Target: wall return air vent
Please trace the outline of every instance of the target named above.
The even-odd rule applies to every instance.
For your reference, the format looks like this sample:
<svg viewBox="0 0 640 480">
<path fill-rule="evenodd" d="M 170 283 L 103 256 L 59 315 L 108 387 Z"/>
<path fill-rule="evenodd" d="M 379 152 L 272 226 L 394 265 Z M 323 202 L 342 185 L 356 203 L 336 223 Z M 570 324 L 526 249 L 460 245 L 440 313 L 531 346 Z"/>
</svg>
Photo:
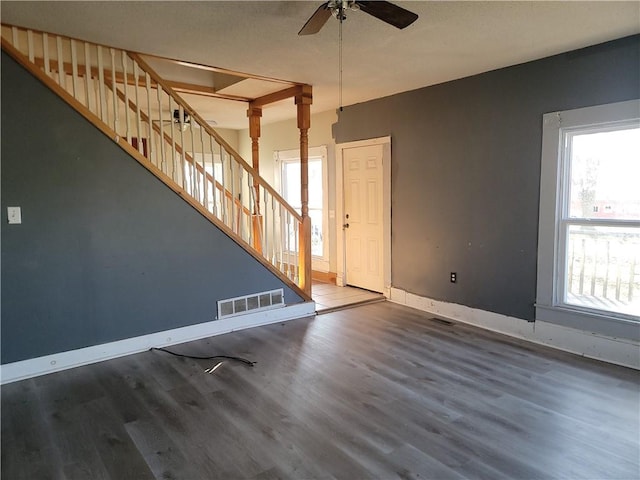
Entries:
<svg viewBox="0 0 640 480">
<path fill-rule="evenodd" d="M 279 289 L 270 291 L 217 301 L 218 316 L 217 317 L 218 320 L 259 311 L 267 310 L 284 307 L 284 296 L 283 289 Z"/>
</svg>

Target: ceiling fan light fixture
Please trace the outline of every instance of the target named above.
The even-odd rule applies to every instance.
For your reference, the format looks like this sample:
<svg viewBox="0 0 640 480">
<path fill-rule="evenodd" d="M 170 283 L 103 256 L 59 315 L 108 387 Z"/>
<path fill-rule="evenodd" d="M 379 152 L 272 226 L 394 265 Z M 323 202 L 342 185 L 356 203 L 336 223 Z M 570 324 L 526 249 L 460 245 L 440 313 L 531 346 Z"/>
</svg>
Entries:
<svg viewBox="0 0 640 480">
<path fill-rule="evenodd" d="M 183 116 L 181 120 L 180 115 L 180 109 L 173 109 L 173 123 L 180 126 L 183 131 L 186 131 L 191 124 L 191 119 L 189 113 L 183 110 Z"/>
<path fill-rule="evenodd" d="M 183 110 L 183 116 L 181 120 L 180 115 L 180 110 L 176 108 L 173 112 L 173 122 L 178 125 L 180 125 L 182 130 L 185 131 L 191 126 L 191 119 L 189 113 Z"/>
<path fill-rule="evenodd" d="M 173 117 L 174 123 L 179 124 L 183 123 L 187 124 L 191 123 L 190 115 L 185 110 L 183 113 L 183 117 L 181 120 L 180 115 L 180 110 L 176 108 L 173 112 Z"/>
<path fill-rule="evenodd" d="M 346 13 L 344 8 L 340 6 L 337 6 L 331 9 L 331 11 L 333 16 L 337 19 L 341 21 L 343 21 L 347 19 Z"/>
</svg>

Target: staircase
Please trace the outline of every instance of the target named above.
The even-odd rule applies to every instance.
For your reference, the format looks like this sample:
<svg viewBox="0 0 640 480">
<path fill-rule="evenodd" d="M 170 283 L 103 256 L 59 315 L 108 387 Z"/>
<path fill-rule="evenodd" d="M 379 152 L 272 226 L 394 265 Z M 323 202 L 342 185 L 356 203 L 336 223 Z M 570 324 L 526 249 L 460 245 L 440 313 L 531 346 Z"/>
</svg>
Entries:
<svg viewBox="0 0 640 480">
<path fill-rule="evenodd" d="M 139 54 L 56 35 L 2 24 L 2 49 L 49 87 L 159 179 L 279 277 L 305 300 L 311 300 L 310 243 L 310 221 L 295 210 L 192 108 L 149 65 Z"/>
</svg>

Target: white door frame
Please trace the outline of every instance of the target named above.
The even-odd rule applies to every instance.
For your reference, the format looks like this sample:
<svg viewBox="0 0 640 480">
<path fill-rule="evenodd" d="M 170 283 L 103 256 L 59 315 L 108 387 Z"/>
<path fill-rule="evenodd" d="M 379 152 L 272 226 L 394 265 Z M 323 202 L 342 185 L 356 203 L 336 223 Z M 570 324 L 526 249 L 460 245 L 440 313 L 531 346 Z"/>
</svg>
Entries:
<svg viewBox="0 0 640 480">
<path fill-rule="evenodd" d="M 346 271 L 345 240 L 345 233 L 343 228 L 344 220 L 344 182 L 343 155 L 345 149 L 377 145 L 383 145 L 383 269 L 384 281 L 383 294 L 389 299 L 391 290 L 391 136 L 386 136 L 372 139 L 336 144 L 336 221 L 337 243 L 337 275 L 336 282 L 339 287 L 347 284 Z"/>
</svg>

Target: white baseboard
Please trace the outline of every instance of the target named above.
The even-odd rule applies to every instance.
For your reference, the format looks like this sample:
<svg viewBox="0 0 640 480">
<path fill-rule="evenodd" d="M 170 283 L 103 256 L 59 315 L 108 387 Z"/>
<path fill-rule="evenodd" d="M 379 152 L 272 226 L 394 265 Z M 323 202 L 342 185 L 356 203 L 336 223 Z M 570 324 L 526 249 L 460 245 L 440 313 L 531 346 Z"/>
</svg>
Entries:
<svg viewBox="0 0 640 480">
<path fill-rule="evenodd" d="M 430 313 L 438 317 L 469 324 L 511 336 L 591 358 L 615 364 L 640 370 L 640 343 L 632 340 L 609 337 L 599 334 L 566 327 L 543 321 L 529 322 L 521 319 L 456 304 L 439 301 L 409 293 L 403 290 L 391 287 L 390 301 Z"/>
<path fill-rule="evenodd" d="M 311 301 L 292 305 L 277 309 L 250 313 L 245 315 L 178 328 L 70 351 L 62 352 L 41 357 L 0 365 L 0 385 L 42 375 L 145 351 L 153 347 L 164 347 L 243 329 L 296 319 L 315 315 L 315 302 Z"/>
</svg>

